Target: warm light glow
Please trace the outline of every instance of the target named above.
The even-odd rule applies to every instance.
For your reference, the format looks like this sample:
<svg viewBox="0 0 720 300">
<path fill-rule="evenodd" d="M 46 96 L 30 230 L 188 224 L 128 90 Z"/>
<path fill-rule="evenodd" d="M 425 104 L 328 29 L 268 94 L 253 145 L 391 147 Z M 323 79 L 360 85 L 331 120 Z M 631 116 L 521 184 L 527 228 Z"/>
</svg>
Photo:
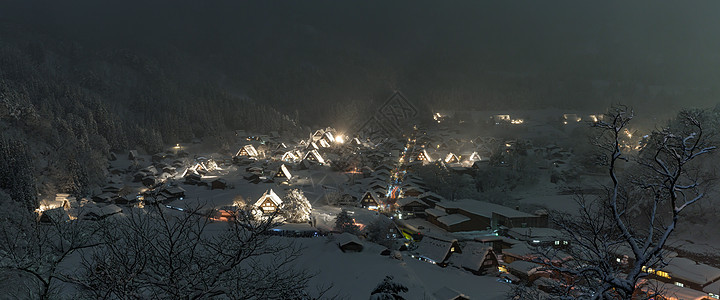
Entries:
<svg viewBox="0 0 720 300">
<path fill-rule="evenodd" d="M 523 124 L 524 122 L 524 120 L 520 119 L 513 119 L 515 120 L 511 120 L 511 124 L 520 125 L 518 124 Z"/>
<path fill-rule="evenodd" d="M 342 144 L 344 143 L 344 139 L 342 135 L 339 135 L 335 137 L 335 141 L 338 143 Z"/>
</svg>

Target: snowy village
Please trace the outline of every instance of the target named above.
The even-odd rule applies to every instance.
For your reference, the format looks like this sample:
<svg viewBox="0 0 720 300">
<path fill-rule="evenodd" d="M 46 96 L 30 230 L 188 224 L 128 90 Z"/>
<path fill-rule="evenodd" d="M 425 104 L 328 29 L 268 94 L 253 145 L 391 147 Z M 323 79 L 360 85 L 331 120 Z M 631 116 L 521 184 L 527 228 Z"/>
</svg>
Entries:
<svg viewBox="0 0 720 300">
<path fill-rule="evenodd" d="M 235 130 L 234 153 L 215 153 L 199 139 L 187 144 L 168 145 L 165 152 L 145 153 L 136 150 L 111 154 L 106 185 L 91 197 L 79 199 L 63 193 L 41 202 L 37 211 L 39 222 L 49 224 L 72 221 L 99 222 L 129 218 L 140 210 L 154 210 L 184 220 L 185 215 L 201 218 L 208 229 L 223 223 L 258 224 L 262 234 L 300 247 L 292 262 L 319 273 L 309 280 L 342 297 L 363 294 L 379 282 L 400 282 L 406 299 L 504 299 L 514 294 L 516 287 L 528 287 L 534 291 L 516 297 L 544 297 L 564 288 L 572 298 L 589 293 L 575 282 L 584 280 L 562 271 L 566 264 L 573 265 L 576 244 L 585 242 L 576 232 L 561 227 L 548 211 L 573 213 L 584 207 L 577 198 L 602 195 L 607 190 L 587 182 L 602 182 L 603 167 L 594 172 L 573 170 L 570 165 L 577 161 L 572 132 L 603 123 L 613 112 L 588 114 L 535 111 L 510 114 L 476 112 L 482 127 L 498 136 L 475 136 L 460 130 L 466 122 L 446 113 L 434 113 L 429 127 L 412 125 L 397 138 L 383 136 L 387 132 L 377 131 L 352 135 L 329 128 L 318 129 L 303 138 L 272 132 L 267 134 Z M 659 268 L 643 265 L 641 271 L 648 274 L 632 294 L 648 296 L 658 290 L 669 291 L 679 299 L 709 299 L 719 297 L 720 269 L 671 251 L 662 252 L 668 263 Z M 638 152 L 646 145 L 648 136 L 624 127 L 617 144 L 621 152 Z M 620 246 L 607 249 L 620 273 L 631 267 L 632 249 Z M 570 189 L 571 185 L 591 186 L 580 193 Z M 464 195 L 484 195 L 501 198 L 476 199 Z M 388 102 L 403 95 L 397 91 Z M 540 118 L 541 113 L 553 117 Z"/>
<path fill-rule="evenodd" d="M 601 300 L 720 300 L 720 191 L 718 182 L 720 135 L 720 1 L 483 1 L 287 1 L 188 1 L 0 0 L 0 299 L 220 299 L 523 300 L 578 299 Z"/>
</svg>

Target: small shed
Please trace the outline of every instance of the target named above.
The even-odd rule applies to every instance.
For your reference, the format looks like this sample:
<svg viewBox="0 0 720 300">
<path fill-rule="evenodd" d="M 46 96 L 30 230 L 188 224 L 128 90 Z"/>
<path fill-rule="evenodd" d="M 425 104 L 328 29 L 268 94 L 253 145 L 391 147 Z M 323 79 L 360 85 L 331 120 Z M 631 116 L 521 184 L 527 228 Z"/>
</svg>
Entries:
<svg viewBox="0 0 720 300">
<path fill-rule="evenodd" d="M 342 252 L 361 252 L 363 249 L 363 245 L 357 236 L 346 232 L 339 235 L 337 239 L 338 246 Z"/>
</svg>

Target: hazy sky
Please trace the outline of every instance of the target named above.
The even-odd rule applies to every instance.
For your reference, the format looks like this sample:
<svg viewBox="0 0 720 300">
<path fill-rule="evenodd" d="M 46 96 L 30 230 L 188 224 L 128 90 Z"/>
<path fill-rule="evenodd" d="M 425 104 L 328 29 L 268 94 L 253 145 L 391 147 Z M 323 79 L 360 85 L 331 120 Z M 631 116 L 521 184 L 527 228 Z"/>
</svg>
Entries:
<svg viewBox="0 0 720 300">
<path fill-rule="evenodd" d="M 500 103 L 567 105 L 577 99 L 578 107 L 601 106 L 620 101 L 651 108 L 661 104 L 676 105 L 711 105 L 719 94 L 716 86 L 720 79 L 720 1 L 387 1 L 80 1 L 16 0 L 3 2 L 0 19 L 26 25 L 49 34 L 81 42 L 89 47 L 123 47 L 158 55 L 157 49 L 175 48 L 193 64 L 209 70 L 226 86 L 243 94 L 255 88 L 260 74 L 289 90 L 297 89 L 296 85 L 277 79 L 297 69 L 310 73 L 312 88 L 294 97 L 320 99 L 324 95 L 334 95 L 319 102 L 340 101 L 336 95 L 345 92 L 349 98 L 361 99 L 367 95 L 386 95 L 396 87 L 420 101 L 433 101 L 427 95 L 441 95 L 449 101 L 466 101 L 480 109 Z M 503 100 L 504 95 L 517 91 L 524 100 Z M 463 96 L 448 96 L 453 90 Z M 327 91 L 334 86 L 340 91 Z"/>
</svg>

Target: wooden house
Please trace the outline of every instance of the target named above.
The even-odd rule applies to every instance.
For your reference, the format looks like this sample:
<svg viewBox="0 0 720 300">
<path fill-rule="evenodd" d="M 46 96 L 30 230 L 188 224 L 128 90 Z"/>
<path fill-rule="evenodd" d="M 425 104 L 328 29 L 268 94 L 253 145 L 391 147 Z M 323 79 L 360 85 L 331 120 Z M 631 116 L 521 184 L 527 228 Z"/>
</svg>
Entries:
<svg viewBox="0 0 720 300">
<path fill-rule="evenodd" d="M 308 152 L 307 152 L 305 156 L 304 155 L 303 160 L 307 160 L 319 163 L 320 164 L 324 164 L 325 162 L 323 158 L 319 153 L 317 150 L 312 150 Z"/>
<path fill-rule="evenodd" d="M 276 195 L 274 191 L 271 189 L 268 190 L 256 201 L 255 206 L 256 208 L 260 209 L 263 214 L 271 214 L 278 210 L 282 205 L 282 201 L 280 197 Z"/>
<path fill-rule="evenodd" d="M 258 155 L 258 152 L 255 147 L 251 144 L 250 144 L 243 146 L 236 154 L 236 156 L 255 157 L 259 156 Z"/>
<path fill-rule="evenodd" d="M 284 180 L 289 180 L 293 177 L 292 176 L 288 168 L 285 164 L 281 164 L 277 172 L 274 174 L 273 179 Z"/>
<path fill-rule="evenodd" d="M 340 234 L 337 238 L 338 245 L 342 252 L 361 252 L 363 249 L 363 243 L 359 240 L 357 236 L 350 233 L 345 232 L 345 233 Z"/>
<path fill-rule="evenodd" d="M 360 201 L 361 207 L 366 208 L 372 210 L 376 210 L 381 206 L 382 202 L 377 198 L 373 192 L 369 191 L 367 191 L 363 196 Z"/>
</svg>

